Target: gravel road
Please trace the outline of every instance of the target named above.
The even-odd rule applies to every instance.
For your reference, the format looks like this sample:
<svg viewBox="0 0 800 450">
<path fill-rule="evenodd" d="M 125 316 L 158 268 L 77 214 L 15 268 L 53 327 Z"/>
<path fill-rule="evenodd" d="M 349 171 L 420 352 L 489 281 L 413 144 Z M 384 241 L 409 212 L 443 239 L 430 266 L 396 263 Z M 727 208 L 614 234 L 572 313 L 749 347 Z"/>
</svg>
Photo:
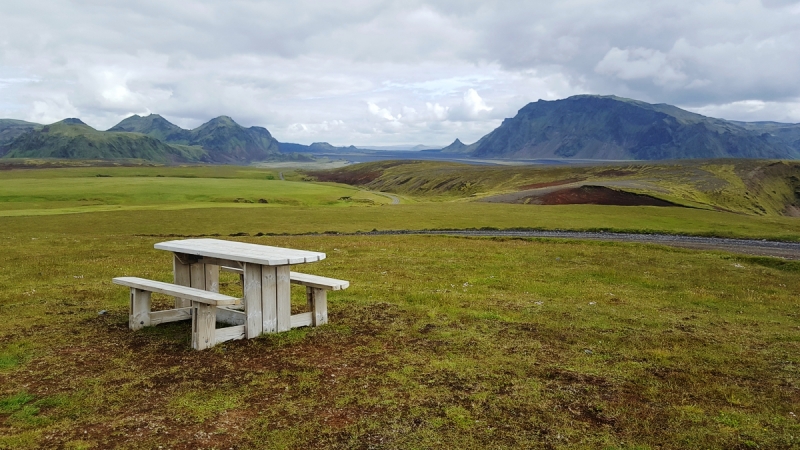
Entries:
<svg viewBox="0 0 800 450">
<path fill-rule="evenodd" d="M 361 233 L 356 233 L 362 235 L 397 235 L 406 234 L 507 237 L 579 239 L 610 241 L 649 243 L 694 249 L 713 250 L 720 250 L 737 253 L 760 256 L 771 256 L 794 260 L 800 260 L 800 243 L 758 240 L 684 236 L 660 234 L 645 234 L 598 232 L 546 231 L 462 230 L 441 231 L 395 230 L 391 231 L 377 231 Z"/>
</svg>

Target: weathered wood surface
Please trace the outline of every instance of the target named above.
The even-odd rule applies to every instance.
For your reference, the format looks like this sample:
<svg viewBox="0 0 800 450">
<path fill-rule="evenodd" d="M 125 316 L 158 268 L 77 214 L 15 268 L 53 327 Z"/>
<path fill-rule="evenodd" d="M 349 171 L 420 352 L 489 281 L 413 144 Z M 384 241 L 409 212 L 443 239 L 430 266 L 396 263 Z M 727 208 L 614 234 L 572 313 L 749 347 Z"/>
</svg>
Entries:
<svg viewBox="0 0 800 450">
<path fill-rule="evenodd" d="M 313 322 L 312 316 L 312 312 L 303 313 L 291 315 L 290 321 L 291 325 L 291 328 L 295 328 L 305 326 L 311 326 Z"/>
<path fill-rule="evenodd" d="M 326 258 L 325 253 L 268 246 L 263 245 L 213 239 L 187 239 L 163 242 L 155 244 L 154 248 L 185 254 L 265 265 L 279 265 L 298 264 L 319 261 Z"/>
<path fill-rule="evenodd" d="M 267 333 L 273 333 L 277 331 L 277 270 L 275 266 L 262 266 L 262 295 L 261 299 L 262 317 L 262 332 Z"/>
<path fill-rule="evenodd" d="M 176 254 L 173 258 L 173 264 L 174 284 L 189 287 L 191 286 L 191 266 L 187 264 Z M 191 301 L 179 297 L 175 297 L 175 308 L 191 307 Z"/>
<path fill-rule="evenodd" d="M 111 280 L 116 284 L 126 286 L 140 290 L 159 293 L 178 297 L 212 305 L 232 305 L 240 302 L 240 299 L 222 294 L 199 289 L 135 277 L 118 277 Z"/>
<path fill-rule="evenodd" d="M 232 325 L 246 325 L 246 314 L 242 311 L 235 310 L 224 307 L 218 307 L 217 310 L 217 322 L 226 323 Z"/>
<path fill-rule="evenodd" d="M 191 314 L 192 308 L 189 307 L 184 308 L 150 312 L 150 324 L 153 326 L 164 323 L 186 320 L 191 319 Z"/>
<path fill-rule="evenodd" d="M 314 287 L 311 287 L 313 299 L 312 311 L 313 315 L 313 326 L 319 326 L 328 323 L 327 306 L 327 290 Z"/>
<path fill-rule="evenodd" d="M 215 328 L 216 324 L 216 306 L 198 302 L 193 302 L 192 308 L 195 310 L 192 316 L 192 348 L 196 350 L 201 350 L 212 347 L 216 344 Z"/>
<path fill-rule="evenodd" d="M 217 344 L 231 340 L 240 339 L 245 338 L 245 333 L 246 325 L 238 325 L 225 328 L 215 330 L 215 344 Z"/>
<path fill-rule="evenodd" d="M 262 266 L 258 264 L 244 263 L 244 298 L 243 300 L 246 317 L 246 336 L 248 339 L 257 337 L 263 332 L 262 313 L 262 286 L 261 282 L 262 272 Z"/>
<path fill-rule="evenodd" d="M 280 266 L 276 267 L 276 308 L 277 322 L 276 331 L 280 332 L 291 330 L 291 296 L 290 273 L 290 266 Z"/>
<path fill-rule="evenodd" d="M 150 311 L 151 297 L 151 293 L 146 290 L 142 290 L 134 288 L 130 290 L 130 303 L 129 326 L 130 330 L 138 330 L 151 324 Z"/>
<path fill-rule="evenodd" d="M 290 279 L 292 283 L 317 288 L 332 290 L 342 290 L 350 286 L 348 281 L 307 274 L 296 272 L 290 272 Z"/>
</svg>

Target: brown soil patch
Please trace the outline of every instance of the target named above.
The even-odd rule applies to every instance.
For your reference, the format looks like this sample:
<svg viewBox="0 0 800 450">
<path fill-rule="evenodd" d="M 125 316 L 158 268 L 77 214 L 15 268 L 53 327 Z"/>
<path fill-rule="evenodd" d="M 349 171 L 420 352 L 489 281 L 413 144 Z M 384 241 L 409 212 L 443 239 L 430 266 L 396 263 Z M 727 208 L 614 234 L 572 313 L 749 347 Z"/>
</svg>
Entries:
<svg viewBox="0 0 800 450">
<path fill-rule="evenodd" d="M 790 205 L 786 208 L 785 214 L 786 216 L 793 217 L 800 217 L 800 206 Z"/>
<path fill-rule="evenodd" d="M 522 199 L 524 203 L 548 205 L 589 204 L 605 205 L 628 206 L 659 206 L 663 207 L 680 205 L 647 195 L 615 190 L 601 186 L 586 186 L 564 189 L 544 194 L 540 196 L 535 196 Z"/>
<path fill-rule="evenodd" d="M 517 189 L 524 190 L 535 189 L 549 187 L 557 186 L 574 183 L 586 180 L 585 176 L 572 178 L 547 182 L 537 183 L 521 186 Z"/>
</svg>

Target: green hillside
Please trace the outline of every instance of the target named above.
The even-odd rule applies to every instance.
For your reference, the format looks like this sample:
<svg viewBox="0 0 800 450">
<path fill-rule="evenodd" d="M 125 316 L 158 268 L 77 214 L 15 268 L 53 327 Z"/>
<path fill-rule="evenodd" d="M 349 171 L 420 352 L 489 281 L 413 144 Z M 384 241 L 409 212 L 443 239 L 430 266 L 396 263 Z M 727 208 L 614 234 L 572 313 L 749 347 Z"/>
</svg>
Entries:
<svg viewBox="0 0 800 450">
<path fill-rule="evenodd" d="M 185 147 L 171 146 L 151 137 L 136 133 L 106 132 L 96 130 L 79 120 L 80 119 L 68 119 L 27 132 L 6 145 L 5 158 L 58 158 L 81 159 L 119 159 L 124 158 L 141 159 L 165 163 L 199 161 L 203 155 L 201 151 Z"/>
<path fill-rule="evenodd" d="M 40 124 L 33 123 L 20 120 L 10 119 L 0 119 L 0 156 L 2 156 L 2 147 L 26 132 L 33 130 L 37 128 L 41 128 Z"/>
<path fill-rule="evenodd" d="M 478 166 L 453 163 L 409 161 L 385 161 L 353 165 L 328 171 L 311 172 L 310 175 L 321 181 L 331 181 L 360 186 L 373 190 L 440 200 L 487 201 L 506 203 L 528 203 L 539 192 L 550 194 L 559 190 L 586 187 L 602 187 L 616 192 L 638 194 L 689 207 L 757 215 L 800 215 L 800 162 L 739 159 L 721 160 L 696 160 L 676 162 L 581 166 Z"/>
<path fill-rule="evenodd" d="M 108 130 L 112 132 L 132 132 L 144 134 L 167 143 L 199 148 L 204 150 L 203 162 L 226 163 L 240 163 L 265 160 L 276 157 L 280 152 L 277 141 L 271 135 L 268 130 L 262 127 L 243 127 L 227 116 L 220 116 L 192 130 L 185 130 L 171 123 L 159 115 L 151 114 L 145 117 L 135 115 L 128 118 Z"/>
<path fill-rule="evenodd" d="M 746 124 L 707 117 L 664 104 L 654 104 L 612 96 L 579 95 L 556 101 L 539 100 L 522 108 L 515 117 L 503 121 L 502 125 L 476 142 L 461 149 L 463 153 L 482 158 L 565 158 L 619 160 L 663 160 L 672 159 L 745 158 L 800 159 L 800 125 L 750 123 Z"/>
</svg>

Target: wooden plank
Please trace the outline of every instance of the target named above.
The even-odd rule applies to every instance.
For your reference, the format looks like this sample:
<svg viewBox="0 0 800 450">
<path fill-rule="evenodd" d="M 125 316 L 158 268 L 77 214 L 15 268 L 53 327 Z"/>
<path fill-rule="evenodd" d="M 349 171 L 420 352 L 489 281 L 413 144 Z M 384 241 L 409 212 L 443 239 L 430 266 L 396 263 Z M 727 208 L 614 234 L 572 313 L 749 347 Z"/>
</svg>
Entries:
<svg viewBox="0 0 800 450">
<path fill-rule="evenodd" d="M 205 290 L 206 286 L 205 279 L 205 265 L 200 263 L 195 263 L 190 265 L 191 277 L 191 282 L 190 286 L 197 289 L 201 289 Z"/>
<path fill-rule="evenodd" d="M 201 302 L 216 305 L 232 305 L 240 302 L 240 299 L 222 294 L 207 291 L 168 283 L 134 277 L 118 277 L 111 280 L 116 284 L 122 285 L 138 289 L 189 299 L 193 301 Z"/>
<path fill-rule="evenodd" d="M 229 266 L 220 266 L 220 270 L 228 272 L 237 273 L 241 275 L 244 273 L 243 269 Z"/>
<path fill-rule="evenodd" d="M 295 314 L 290 317 L 291 328 L 294 328 L 306 326 L 311 326 L 313 322 L 312 314 L 310 311 L 305 313 Z"/>
<path fill-rule="evenodd" d="M 190 287 L 191 285 L 191 274 L 190 265 L 183 262 L 181 258 L 182 255 L 174 254 L 173 259 L 173 264 L 174 284 Z M 175 308 L 191 307 L 191 301 L 179 297 L 175 297 Z"/>
<path fill-rule="evenodd" d="M 192 347 L 196 350 L 202 350 L 211 347 L 216 344 L 215 330 L 216 320 L 216 307 L 202 303 L 197 302 L 193 302 L 194 313 L 192 316 Z"/>
<path fill-rule="evenodd" d="M 138 330 L 144 327 L 151 325 L 150 313 L 151 293 L 147 291 L 131 287 L 130 298 L 129 328 L 132 330 Z"/>
<path fill-rule="evenodd" d="M 192 308 L 187 306 L 187 308 L 173 309 L 169 310 L 150 312 L 150 321 L 152 326 L 164 323 L 186 320 L 190 320 Z"/>
<path fill-rule="evenodd" d="M 313 288 L 313 307 L 312 311 L 313 315 L 313 326 L 319 326 L 328 323 L 327 304 L 327 292 L 325 289 Z"/>
<path fill-rule="evenodd" d="M 246 315 L 246 337 L 249 339 L 256 337 L 263 333 L 262 312 L 262 286 L 261 282 L 262 274 L 262 267 L 258 264 L 245 263 L 243 268 L 244 270 L 244 297 L 243 301 Z"/>
<path fill-rule="evenodd" d="M 225 259 L 264 265 L 276 265 L 297 264 L 319 261 L 326 258 L 325 253 L 268 246 L 263 245 L 213 239 L 186 239 L 157 243 L 154 247 L 158 249 L 198 256 Z"/>
<path fill-rule="evenodd" d="M 277 276 L 276 267 L 272 266 L 262 266 L 262 320 L 264 333 L 273 333 L 277 331 Z"/>
<path fill-rule="evenodd" d="M 307 274 L 296 272 L 291 272 L 290 276 L 292 284 L 293 283 L 311 287 L 320 288 L 331 290 L 340 290 L 345 289 L 350 286 L 348 281 Z"/>
<path fill-rule="evenodd" d="M 246 325 L 239 325 L 215 330 L 215 335 L 216 337 L 215 344 L 217 344 L 231 340 L 242 339 L 245 337 L 245 333 Z"/>
<path fill-rule="evenodd" d="M 215 258 L 211 257 L 199 257 L 196 262 L 205 264 L 209 264 L 221 266 L 226 266 L 234 268 L 241 268 L 241 263 L 237 261 L 228 259 Z"/>
<path fill-rule="evenodd" d="M 276 271 L 276 303 L 277 331 L 279 332 L 291 330 L 291 296 L 290 273 L 290 266 L 279 266 L 275 267 Z"/>
<path fill-rule="evenodd" d="M 230 309 L 229 308 L 219 307 L 217 310 L 217 321 L 221 323 L 226 323 L 232 325 L 246 325 L 246 316 L 244 312 Z"/>
<path fill-rule="evenodd" d="M 204 273 L 205 283 L 205 290 L 213 292 L 219 292 L 219 266 L 211 264 L 204 264 L 204 268 L 205 274 Z"/>
</svg>

